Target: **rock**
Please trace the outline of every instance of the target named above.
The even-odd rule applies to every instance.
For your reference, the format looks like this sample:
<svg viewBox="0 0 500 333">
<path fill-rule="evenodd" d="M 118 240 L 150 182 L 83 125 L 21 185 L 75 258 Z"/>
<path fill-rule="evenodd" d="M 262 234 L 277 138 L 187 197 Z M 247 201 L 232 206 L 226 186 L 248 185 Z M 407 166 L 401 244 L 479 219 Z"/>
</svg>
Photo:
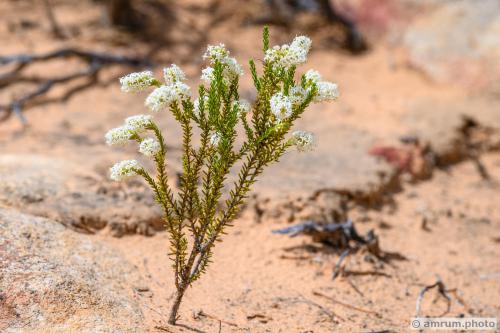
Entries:
<svg viewBox="0 0 500 333">
<path fill-rule="evenodd" d="M 90 233 L 108 227 L 115 236 L 132 233 L 150 234 L 163 228 L 161 212 L 154 202 L 150 190 L 140 182 L 131 182 L 126 186 L 106 181 L 100 176 L 68 161 L 36 155 L 1 155 L 0 160 L 0 205 L 18 208 L 27 213 L 50 218 L 79 231 Z"/>
<path fill-rule="evenodd" d="M 145 332 L 143 315 L 139 306 L 131 296 L 132 285 L 139 285 L 143 283 L 135 269 L 118 254 L 88 236 L 74 233 L 56 222 L 43 218 L 22 214 L 12 210 L 0 209 L 0 331 L 7 333 L 20 332 Z"/>
<path fill-rule="evenodd" d="M 404 36 L 403 43 L 408 50 L 411 64 L 438 81 L 455 83 L 460 82 L 468 86 L 474 86 L 479 89 L 494 83 L 500 78 L 500 65 L 497 60 L 500 55 L 500 2 L 496 0 L 484 0 L 480 1 L 461 0 L 457 1 L 444 1 L 433 11 L 429 14 L 420 15 L 416 21 L 411 24 Z"/>
<path fill-rule="evenodd" d="M 258 194 L 253 198 L 254 207 L 261 219 L 278 219 L 291 222 L 311 219 L 332 222 L 341 220 L 345 218 L 346 204 L 348 200 L 353 200 L 358 203 L 370 205 L 382 200 L 386 191 L 397 184 L 397 171 L 385 162 L 372 156 L 368 152 L 376 139 L 368 133 L 349 126 L 336 125 L 330 128 L 328 132 L 321 132 L 321 140 L 316 150 L 306 154 L 292 152 L 286 155 L 277 163 L 268 168 L 254 188 L 254 192 Z"/>
</svg>

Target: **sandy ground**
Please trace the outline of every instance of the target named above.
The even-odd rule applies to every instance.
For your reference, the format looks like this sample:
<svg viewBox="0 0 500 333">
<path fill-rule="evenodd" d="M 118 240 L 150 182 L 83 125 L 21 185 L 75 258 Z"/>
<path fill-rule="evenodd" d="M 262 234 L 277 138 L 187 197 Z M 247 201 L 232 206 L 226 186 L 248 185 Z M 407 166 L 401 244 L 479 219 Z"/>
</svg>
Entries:
<svg viewBox="0 0 500 333">
<path fill-rule="evenodd" d="M 337 332 L 408 331 L 410 318 L 415 315 L 417 296 L 424 286 L 434 284 L 439 277 L 449 292 L 450 304 L 434 288 L 427 293 L 422 303 L 422 315 L 430 315 L 494 317 L 500 313 L 500 247 L 500 154 L 491 152 L 482 159 L 493 180 L 482 180 L 472 162 L 466 161 L 435 172 L 432 178 L 415 184 L 406 184 L 390 204 L 374 209 L 355 207 L 348 212 L 362 234 L 375 229 L 383 251 L 399 254 L 404 260 L 378 261 L 363 251 L 348 257 L 343 274 L 333 281 L 333 268 L 339 257 L 339 251 L 317 246 L 312 250 L 310 238 L 275 235 L 270 232 L 287 224 L 265 221 L 257 224 L 250 212 L 245 212 L 215 251 L 215 262 L 201 280 L 188 290 L 181 308 L 179 326 L 171 327 L 165 323 L 173 291 L 172 271 L 167 256 L 167 235 L 161 232 L 149 238 L 137 235 L 115 238 L 103 233 L 94 237 L 121 251 L 128 260 L 136 266 L 144 277 L 145 285 L 135 288 L 135 296 L 142 306 L 150 332 Z M 368 53 L 357 58 L 341 52 L 322 49 L 313 53 L 308 66 L 320 69 L 325 78 L 336 81 L 341 86 L 342 98 L 336 105 L 317 105 L 300 121 L 300 126 L 315 132 L 327 131 L 333 125 L 355 126 L 376 136 L 382 142 L 406 133 L 399 120 L 415 100 L 426 97 L 447 101 L 466 94 L 464 88 L 435 84 L 417 71 L 402 64 L 397 51 L 383 46 L 376 46 Z M 111 150 L 104 146 L 102 137 L 106 130 L 117 125 L 126 116 L 142 112 L 142 96 L 121 94 L 117 83 L 89 89 L 71 98 L 65 103 L 46 104 L 25 111 L 29 126 L 26 130 L 14 116 L 0 125 L 0 147 L 3 153 L 36 153 L 69 159 L 104 175 L 109 165 L 119 158 L 131 157 L 132 150 Z M 91 35 L 100 13 L 84 2 L 73 7 L 62 4 L 58 12 L 62 23 L 72 27 L 82 23 L 91 26 L 69 42 L 82 47 L 108 45 L 108 49 L 118 52 L 129 49 L 130 45 L 109 46 L 109 36 Z M 206 41 L 225 41 L 241 59 L 258 57 L 260 28 L 252 26 L 241 28 L 221 25 L 211 30 Z M 46 27 L 42 22 L 41 27 L 9 33 L 5 23 L 2 27 L 2 53 L 51 50 L 62 43 L 47 37 Z M 104 71 L 101 80 L 108 83 L 128 69 L 116 68 Z M 57 62 L 39 70 L 44 74 L 62 71 L 66 68 Z M 200 62 L 186 66 L 191 81 L 196 81 Z M 175 51 L 162 50 L 158 56 L 166 62 L 176 57 Z M 249 75 L 242 82 L 243 95 L 251 97 Z M 169 140 L 178 137 L 178 129 L 166 133 Z M 36 13 L 25 13 L 24 19 L 33 20 Z M 13 95 L 1 92 L 2 103 Z M 10 4 L 2 3 L 2 10 L 11 9 Z M 14 5 L 24 7 L 24 1 Z M 14 17 L 9 22 L 19 23 Z M 75 7 L 82 15 L 75 14 Z"/>
<path fill-rule="evenodd" d="M 498 253 L 500 214 L 498 203 L 498 183 L 493 184 L 482 181 L 472 163 L 464 163 L 451 170 L 438 172 L 432 180 L 406 189 L 395 197 L 395 207 L 379 211 L 354 212 L 361 234 L 373 228 L 380 238 L 382 250 L 401 254 L 407 259 L 381 263 L 360 252 L 349 259 L 343 276 L 332 281 L 333 269 L 339 254 L 327 249 L 313 251 L 305 249 L 311 240 L 305 237 L 292 238 L 271 234 L 272 230 L 283 226 L 269 223 L 255 223 L 243 216 L 215 251 L 215 262 L 204 277 L 189 290 L 182 305 L 180 327 L 175 329 L 163 323 L 168 313 L 172 279 L 165 249 L 167 237 L 163 234 L 148 238 L 134 236 L 121 239 L 103 239 L 108 243 L 121 250 L 129 260 L 137 266 L 146 278 L 147 284 L 137 295 L 144 307 L 151 327 L 160 326 L 171 332 L 218 332 L 220 324 L 223 332 L 362 332 L 379 331 L 404 332 L 409 330 L 409 320 L 415 315 L 417 298 L 423 287 L 434 284 L 439 277 L 450 291 L 450 310 L 445 299 L 435 290 L 428 291 L 422 303 L 422 316 L 465 316 L 494 317 L 499 311 L 498 296 L 500 292 Z M 490 155 L 484 160 L 496 178 L 500 177 L 500 159 L 498 155 Z M 423 224 L 424 219 L 428 221 L 424 229 Z"/>
</svg>

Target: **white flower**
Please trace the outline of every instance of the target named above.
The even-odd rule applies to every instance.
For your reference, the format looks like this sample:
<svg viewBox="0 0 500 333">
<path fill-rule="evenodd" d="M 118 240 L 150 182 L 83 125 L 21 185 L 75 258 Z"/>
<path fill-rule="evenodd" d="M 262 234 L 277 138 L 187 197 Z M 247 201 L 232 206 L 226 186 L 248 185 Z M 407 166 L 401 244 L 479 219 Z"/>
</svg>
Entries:
<svg viewBox="0 0 500 333">
<path fill-rule="evenodd" d="M 291 45 L 285 44 L 280 46 L 276 46 L 266 51 L 264 59 L 268 63 L 272 63 L 274 67 L 279 67 L 287 69 L 292 66 L 296 66 L 304 63 L 307 59 L 307 55 L 309 51 L 311 45 L 311 41 L 308 37 L 300 36 L 295 38 Z"/>
<path fill-rule="evenodd" d="M 337 84 L 330 82 L 323 81 L 316 84 L 317 88 L 317 94 L 314 99 L 315 102 L 330 101 L 338 99 L 339 95 L 339 92 Z"/>
<path fill-rule="evenodd" d="M 169 85 L 179 81 L 184 81 L 186 78 L 185 74 L 181 69 L 181 68 L 174 64 L 173 63 L 170 67 L 166 68 L 163 69 L 164 77 L 166 84 Z"/>
<path fill-rule="evenodd" d="M 161 149 L 161 144 L 156 139 L 148 138 L 143 140 L 142 140 L 139 146 L 139 152 L 149 157 L 155 156 Z"/>
<path fill-rule="evenodd" d="M 225 79 L 229 81 L 233 81 L 236 77 L 243 75 L 243 71 L 242 68 L 237 62 L 235 58 L 225 58 L 222 62 L 224 65 L 223 73 L 222 74 Z"/>
<path fill-rule="evenodd" d="M 115 164 L 114 166 L 110 168 L 110 177 L 112 180 L 119 181 L 137 174 L 137 170 L 142 168 L 140 164 L 135 160 L 125 160 Z"/>
<path fill-rule="evenodd" d="M 299 152 L 304 152 L 313 150 L 315 145 L 315 138 L 313 134 L 309 132 L 301 131 L 296 131 L 292 133 L 293 140 L 292 138 L 294 144 Z"/>
<path fill-rule="evenodd" d="M 216 146 L 220 143 L 222 137 L 221 137 L 220 133 L 217 132 L 211 135 L 210 140 L 211 145 Z"/>
<path fill-rule="evenodd" d="M 303 63 L 307 60 L 306 55 L 307 55 L 303 50 L 296 47 L 293 48 L 286 44 L 281 46 L 275 46 L 271 49 L 267 49 L 264 60 L 269 63 L 273 63 L 273 67 L 278 67 L 287 68 L 298 65 Z"/>
<path fill-rule="evenodd" d="M 212 64 L 216 61 L 222 61 L 229 56 L 230 52 L 226 49 L 224 44 L 221 43 L 217 45 L 208 45 L 206 51 L 203 56 L 204 59 L 208 59 L 210 60 Z"/>
<path fill-rule="evenodd" d="M 129 74 L 119 79 L 121 86 L 121 90 L 125 92 L 133 92 L 142 91 L 150 87 L 154 84 L 155 80 L 152 71 L 144 71 L 142 72 L 137 72 Z"/>
<path fill-rule="evenodd" d="M 138 133 L 144 132 L 151 123 L 152 125 L 152 117 L 149 115 L 141 115 L 143 114 L 139 115 L 131 116 L 125 119 L 125 125 L 129 128 Z"/>
<path fill-rule="evenodd" d="M 318 71 L 311 69 L 305 73 L 305 78 L 308 84 L 312 84 L 312 83 L 316 84 L 322 80 L 321 74 Z"/>
<path fill-rule="evenodd" d="M 111 146 L 112 145 L 123 145 L 127 143 L 135 133 L 132 128 L 131 128 L 127 126 L 122 126 L 120 127 L 114 128 L 108 131 L 105 135 L 106 143 Z"/>
<path fill-rule="evenodd" d="M 235 58 L 224 58 L 221 62 L 223 66 L 222 76 L 226 83 L 231 82 L 239 76 L 243 75 L 243 71 L 241 66 L 237 62 Z M 202 71 L 201 79 L 209 86 L 215 78 L 214 72 L 214 68 L 210 67 L 205 67 Z"/>
<path fill-rule="evenodd" d="M 145 105 L 152 111 L 157 112 L 169 107 L 172 103 L 176 102 L 180 102 L 190 96 L 190 90 L 189 86 L 181 82 L 177 82 L 174 84 L 157 88 L 146 98 Z"/>
<path fill-rule="evenodd" d="M 193 110 L 194 114 L 196 117 L 200 117 L 201 110 L 200 109 L 200 102 L 199 98 L 195 100 L 193 104 L 194 104 L 194 108 Z M 205 94 L 203 99 L 204 101 L 203 106 L 204 106 L 203 110 L 204 109 L 208 106 L 207 105 L 209 99 L 210 98 L 206 95 Z"/>
<path fill-rule="evenodd" d="M 311 47 L 311 45 L 312 43 L 310 38 L 306 36 L 298 36 L 292 41 L 291 46 L 291 48 L 295 48 L 300 50 L 305 53 L 306 57 Z"/>
<path fill-rule="evenodd" d="M 202 70 L 202 72 L 201 79 L 208 85 L 210 85 L 214 78 L 214 69 L 211 67 L 207 67 Z"/>
<path fill-rule="evenodd" d="M 240 99 L 239 101 L 234 101 L 233 103 L 233 107 L 236 107 L 238 110 L 238 115 L 242 115 L 246 114 L 251 111 L 251 106 L 249 102 L 248 101 L 244 99 Z"/>
<path fill-rule="evenodd" d="M 279 91 L 278 93 L 277 93 L 271 97 L 270 101 L 270 105 L 272 113 L 273 113 L 278 120 L 282 120 L 291 116 L 292 112 L 292 104 L 289 98 Z"/>
<path fill-rule="evenodd" d="M 295 86 L 289 89 L 289 98 L 293 106 L 300 106 L 306 99 L 308 94 L 307 90 L 306 90 L 300 86 Z"/>
</svg>

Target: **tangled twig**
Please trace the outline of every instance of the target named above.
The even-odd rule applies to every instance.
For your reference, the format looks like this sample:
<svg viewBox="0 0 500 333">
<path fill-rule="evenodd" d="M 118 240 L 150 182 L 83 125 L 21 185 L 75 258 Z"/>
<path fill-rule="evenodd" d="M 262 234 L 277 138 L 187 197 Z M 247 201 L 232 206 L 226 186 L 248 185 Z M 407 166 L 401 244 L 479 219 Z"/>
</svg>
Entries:
<svg viewBox="0 0 500 333">
<path fill-rule="evenodd" d="M 33 105 L 36 98 L 48 93 L 54 86 L 64 84 L 82 77 L 88 77 L 90 81 L 68 91 L 62 99 L 65 100 L 78 91 L 89 87 L 97 82 L 99 71 L 106 66 L 116 64 L 121 65 L 150 67 L 153 65 L 147 59 L 103 53 L 85 51 L 73 48 L 66 48 L 38 55 L 28 54 L 20 54 L 8 56 L 0 56 L 0 66 L 4 66 L 14 64 L 14 69 L 0 75 L 0 89 L 15 83 L 26 82 L 37 83 L 38 85 L 36 89 L 12 101 L 6 105 L 0 105 L 0 113 L 4 113 L 0 117 L 0 121 L 5 120 L 13 114 L 17 116 L 24 125 L 26 121 L 21 111 L 31 103 Z M 21 71 L 31 64 L 37 63 L 59 58 L 67 58 L 70 57 L 75 57 L 85 61 L 88 65 L 84 70 L 78 71 L 61 77 L 53 78 L 43 78 L 23 75 Z"/>
<path fill-rule="evenodd" d="M 271 231 L 276 234 L 287 234 L 293 237 L 300 235 L 307 235 L 312 237 L 313 241 L 342 251 L 338 260 L 333 269 L 333 279 L 337 278 L 343 271 L 342 264 L 348 256 L 363 249 L 378 259 L 388 263 L 391 260 L 406 260 L 406 258 L 400 254 L 392 252 L 387 252 L 380 249 L 378 238 L 373 231 L 368 232 L 366 236 L 361 236 L 356 229 L 352 221 L 349 220 L 344 223 L 318 223 L 314 221 L 307 221 L 303 223 L 285 228 Z M 350 274 L 357 275 L 372 274 L 390 277 L 390 275 L 379 272 L 367 271 L 369 272 L 350 272 Z"/>
<path fill-rule="evenodd" d="M 456 291 L 454 289 L 450 290 L 447 290 L 443 282 L 440 277 L 437 277 L 437 281 L 434 284 L 426 286 L 421 290 L 417 298 L 416 305 L 416 318 L 420 317 L 421 307 L 421 303 L 426 292 L 430 290 L 430 289 L 437 288 L 440 295 L 441 295 L 446 299 L 447 303 L 447 308 L 445 312 L 438 316 L 439 317 L 443 316 L 449 312 L 451 307 L 451 297 L 447 294 L 450 292 Z"/>
</svg>

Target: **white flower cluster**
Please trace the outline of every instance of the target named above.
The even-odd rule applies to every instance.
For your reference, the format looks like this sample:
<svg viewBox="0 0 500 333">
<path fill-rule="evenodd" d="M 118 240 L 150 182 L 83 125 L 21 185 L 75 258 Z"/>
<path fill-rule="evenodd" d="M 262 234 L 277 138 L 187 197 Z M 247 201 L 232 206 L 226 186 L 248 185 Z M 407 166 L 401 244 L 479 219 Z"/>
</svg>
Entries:
<svg viewBox="0 0 500 333">
<path fill-rule="evenodd" d="M 338 99 L 339 95 L 339 92 L 337 84 L 330 82 L 322 80 L 320 73 L 315 70 L 308 70 L 305 75 L 306 86 L 309 87 L 316 85 L 317 90 L 317 94 L 313 100 L 315 102 L 332 101 Z"/>
<path fill-rule="evenodd" d="M 304 81 L 301 85 L 290 87 L 287 94 L 282 91 L 275 93 L 270 99 L 270 104 L 271 110 L 277 120 L 281 121 L 291 116 L 294 108 L 300 107 L 306 100 L 312 89 L 316 87 L 316 94 L 314 95 L 313 102 L 318 102 L 336 100 L 339 95 L 338 86 L 334 83 L 323 81 L 319 72 L 312 69 L 306 72 L 304 76 Z M 311 40 L 305 36 L 298 36 L 293 40 L 291 44 L 285 44 L 280 46 L 276 46 L 266 51 L 265 58 L 266 63 L 272 64 L 273 69 L 287 69 L 292 66 L 296 66 L 305 62 L 311 46 Z"/>
<path fill-rule="evenodd" d="M 211 67 L 207 67 L 202 70 L 201 80 L 205 82 L 205 84 L 210 85 L 211 83 L 214 79 L 215 78 L 214 73 L 214 69 Z"/>
<path fill-rule="evenodd" d="M 145 156 L 152 157 L 156 155 L 161 149 L 161 144 L 156 139 L 148 138 L 143 140 L 142 140 L 139 146 L 139 152 L 145 155 Z"/>
<path fill-rule="evenodd" d="M 181 103 L 181 101 L 190 97 L 191 95 L 190 91 L 190 87 L 182 82 L 176 82 L 169 85 L 165 85 L 155 89 L 145 100 L 145 104 L 150 110 L 154 112 L 158 112 L 171 106 L 174 102 Z"/>
<path fill-rule="evenodd" d="M 139 115 L 131 116 L 125 119 L 125 125 L 133 131 L 137 133 L 141 133 L 145 131 L 152 123 L 152 117 L 149 115 L 144 115 L 143 114 Z"/>
<path fill-rule="evenodd" d="M 214 64 L 216 60 L 222 62 L 225 58 L 229 57 L 230 52 L 226 49 L 224 44 L 222 43 L 221 43 L 217 45 L 208 45 L 206 51 L 203 56 L 203 59 L 209 59 Z"/>
<path fill-rule="evenodd" d="M 325 81 L 321 81 L 316 84 L 317 88 L 317 94 L 314 99 L 314 102 L 332 101 L 338 99 L 339 95 L 339 92 L 337 84 L 330 82 Z"/>
<path fill-rule="evenodd" d="M 127 143 L 132 137 L 134 133 L 134 131 L 130 128 L 127 126 L 122 126 L 120 127 L 114 128 L 108 131 L 105 135 L 105 139 L 107 144 L 111 146 L 114 145 L 123 145 Z"/>
<path fill-rule="evenodd" d="M 304 36 L 299 36 L 294 39 L 290 45 L 286 44 L 279 46 L 275 46 L 272 48 L 267 50 L 264 58 L 265 62 L 273 64 L 273 67 L 278 67 L 287 69 L 292 66 L 296 66 L 306 62 L 308 53 L 310 49 L 311 45 L 311 41 L 308 37 Z"/>
<path fill-rule="evenodd" d="M 137 115 L 126 118 L 124 125 L 110 130 L 106 133 L 105 137 L 107 145 L 123 145 L 133 138 L 133 136 L 141 133 L 145 131 L 152 122 L 152 117 L 148 115 Z"/>
<path fill-rule="evenodd" d="M 251 108 L 251 107 L 250 103 L 247 100 L 243 99 L 238 100 L 240 101 L 234 101 L 233 103 L 233 107 L 236 108 L 237 108 L 238 115 L 244 115 L 250 112 Z"/>
<path fill-rule="evenodd" d="M 311 84 L 315 84 L 321 81 L 322 79 L 322 78 L 321 74 L 317 71 L 313 69 L 309 69 L 305 74 L 306 84 L 311 85 Z"/>
<path fill-rule="evenodd" d="M 136 92 L 145 90 L 150 87 L 154 85 L 155 81 L 156 81 L 151 71 L 145 71 L 141 72 L 132 73 L 123 77 L 119 79 L 121 86 L 121 90 L 125 92 Z"/>
<path fill-rule="evenodd" d="M 313 150 L 315 145 L 315 138 L 313 134 L 309 132 L 303 131 L 296 131 L 292 133 L 293 142 L 299 152 L 305 152 Z"/>
<path fill-rule="evenodd" d="M 292 103 L 289 98 L 289 97 L 280 92 L 278 92 L 271 97 L 270 102 L 271 111 L 275 116 L 279 120 L 284 120 L 292 115 Z"/>
<path fill-rule="evenodd" d="M 216 64 L 217 62 L 221 63 L 224 67 L 223 66 L 222 76 L 226 81 L 230 82 L 243 74 L 242 68 L 237 62 L 235 58 L 229 57 L 230 53 L 226 48 L 224 44 L 220 44 L 218 45 L 208 45 L 207 49 L 203 57 L 204 59 L 208 59 L 212 65 Z M 211 67 L 206 67 L 202 72 L 201 78 L 208 86 L 213 81 L 214 77 L 214 69 Z"/>
<path fill-rule="evenodd" d="M 137 170 L 141 169 L 143 167 L 135 160 L 125 160 L 115 164 L 114 166 L 110 168 L 110 177 L 112 180 L 119 181 L 137 174 Z"/>
<path fill-rule="evenodd" d="M 163 69 L 165 83 L 168 85 L 173 84 L 179 81 L 184 81 L 186 78 L 185 73 L 175 64 L 170 65 L 172 66 Z"/>
<path fill-rule="evenodd" d="M 294 107 L 300 106 L 306 99 L 308 94 L 308 91 L 300 86 L 295 86 L 289 89 L 289 98 L 291 102 Z"/>
</svg>

